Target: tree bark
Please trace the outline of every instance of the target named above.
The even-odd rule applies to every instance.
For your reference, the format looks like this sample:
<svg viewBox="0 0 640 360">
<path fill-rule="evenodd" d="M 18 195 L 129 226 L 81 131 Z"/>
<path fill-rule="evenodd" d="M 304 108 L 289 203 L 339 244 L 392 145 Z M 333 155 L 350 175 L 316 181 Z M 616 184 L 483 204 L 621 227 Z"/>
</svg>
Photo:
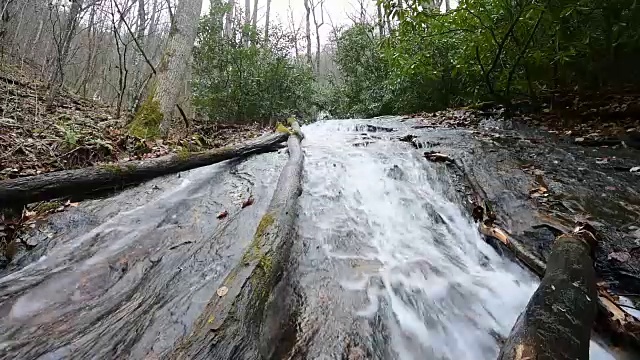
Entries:
<svg viewBox="0 0 640 360">
<path fill-rule="evenodd" d="M 450 4 L 450 0 L 445 0 L 445 10 L 446 12 L 450 11 L 451 7 Z"/>
<path fill-rule="evenodd" d="M 229 0 L 227 3 L 227 8 L 228 6 L 227 12 L 225 16 L 225 20 L 224 33 L 225 37 L 230 38 L 232 37 L 231 30 L 232 32 L 233 12 L 234 14 L 235 1 L 233 0 Z"/>
<path fill-rule="evenodd" d="M 311 46 L 311 33 L 310 22 L 311 8 L 309 4 L 309 0 L 304 0 L 304 5 L 306 12 L 306 51 L 307 61 L 310 66 L 312 65 Z"/>
<path fill-rule="evenodd" d="M 268 41 L 269 39 L 269 32 L 270 18 L 271 4 L 271 0 L 267 0 L 266 10 L 265 29 L 265 39 L 263 40 Z"/>
<path fill-rule="evenodd" d="M 282 287 L 284 276 L 294 238 L 294 227 L 297 214 L 297 199 L 302 192 L 301 181 L 304 156 L 300 144 L 301 140 L 295 132 L 288 139 L 289 159 L 281 173 L 272 199 L 255 233 L 253 241 L 245 252 L 241 262 L 227 276 L 221 285 L 228 289 L 228 293 L 222 297 L 216 296 L 210 300 L 201 316 L 197 321 L 191 334 L 185 337 L 169 357 L 175 359 L 267 359 L 274 358 L 274 351 L 284 335 L 285 329 L 277 324 L 289 319 L 291 308 L 286 305 L 287 299 L 278 288 Z"/>
<path fill-rule="evenodd" d="M 278 148 L 278 144 L 287 140 L 288 134 L 278 133 L 259 138 L 242 144 L 198 153 L 186 154 L 175 154 L 155 159 L 97 166 L 82 169 L 62 171 L 22 178 L 0 181 L 0 204 L 20 205 L 37 201 L 42 201 L 65 196 L 76 196 L 102 190 L 140 183 L 155 177 L 209 165 L 234 158 L 272 151 Z"/>
<path fill-rule="evenodd" d="M 247 47 L 249 46 L 249 42 L 248 29 L 250 24 L 251 18 L 251 0 L 245 0 L 245 15 L 243 31 L 242 31 L 244 46 Z"/>
<path fill-rule="evenodd" d="M 378 19 L 377 19 L 379 34 L 380 37 L 384 36 L 384 19 L 382 10 L 382 6 L 381 4 L 377 4 L 377 15 Z"/>
<path fill-rule="evenodd" d="M 252 25 L 254 32 L 257 27 L 257 20 L 258 4 L 258 0 L 254 0 L 253 7 L 252 21 Z"/>
<path fill-rule="evenodd" d="M 177 104 L 181 85 L 189 63 L 196 36 L 198 22 L 202 5 L 202 0 L 181 0 L 178 4 L 175 14 L 175 21 L 171 27 L 167 47 L 164 53 L 163 58 L 157 70 L 157 79 L 154 91 L 154 101 L 158 102 L 160 110 L 162 114 L 162 121 L 160 125 L 160 131 L 163 136 L 167 136 L 171 125 L 173 114 Z"/>
<path fill-rule="evenodd" d="M 515 324 L 499 356 L 499 360 L 518 359 L 544 359 L 565 360 L 588 359 L 591 331 L 597 312 L 597 300 L 596 279 L 589 236 L 594 237 L 589 232 L 579 228 L 577 232 L 561 236 L 556 239 L 546 267 L 546 271 L 541 283 Z"/>
<path fill-rule="evenodd" d="M 324 11 L 323 7 L 324 3 L 324 0 L 319 0 L 319 3 L 312 2 L 312 12 L 315 29 L 316 35 L 316 74 L 319 75 L 320 71 L 320 64 L 321 46 L 319 30 L 324 24 Z M 319 4 L 320 8 L 320 13 L 321 21 L 319 24 L 316 15 L 316 9 Z"/>
</svg>

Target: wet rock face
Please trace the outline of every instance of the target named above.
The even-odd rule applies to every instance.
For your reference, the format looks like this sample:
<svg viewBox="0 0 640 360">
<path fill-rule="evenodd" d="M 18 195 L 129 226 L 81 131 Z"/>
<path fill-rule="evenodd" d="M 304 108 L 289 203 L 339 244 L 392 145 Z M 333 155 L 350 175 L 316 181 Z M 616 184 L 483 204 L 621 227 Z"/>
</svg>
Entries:
<svg viewBox="0 0 640 360">
<path fill-rule="evenodd" d="M 404 171 L 397 165 L 392 165 L 394 166 L 387 170 L 387 176 L 392 179 L 401 181 L 406 179 L 406 175 Z"/>
</svg>

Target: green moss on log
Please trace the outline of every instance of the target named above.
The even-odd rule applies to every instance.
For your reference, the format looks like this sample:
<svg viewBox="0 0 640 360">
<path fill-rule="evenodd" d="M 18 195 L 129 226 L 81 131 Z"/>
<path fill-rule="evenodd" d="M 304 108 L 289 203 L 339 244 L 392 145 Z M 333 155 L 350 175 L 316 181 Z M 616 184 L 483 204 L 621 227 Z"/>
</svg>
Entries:
<svg viewBox="0 0 640 360">
<path fill-rule="evenodd" d="M 291 134 L 291 130 L 281 123 L 279 121 L 276 126 L 276 132 L 281 133 Z"/>
<path fill-rule="evenodd" d="M 121 174 L 125 172 L 125 169 L 121 166 L 117 164 L 105 164 L 101 166 L 101 168 L 112 173 L 117 174 Z"/>
<path fill-rule="evenodd" d="M 186 147 L 182 147 L 177 151 L 177 155 L 179 159 L 184 160 L 188 159 L 191 154 L 191 153 Z"/>
<path fill-rule="evenodd" d="M 252 261 L 259 260 L 264 256 L 261 249 L 263 238 L 266 233 L 267 229 L 276 221 L 273 215 L 267 212 L 262 218 L 259 224 L 255 233 L 254 238 L 249 247 L 245 253 L 243 257 L 243 263 L 248 266 Z"/>
<path fill-rule="evenodd" d="M 156 138 L 161 136 L 159 128 L 163 119 L 163 115 L 160 109 L 160 104 L 158 100 L 154 99 L 155 95 L 155 91 L 152 91 L 150 95 L 140 107 L 129 127 L 129 133 L 134 136 L 141 138 Z"/>
</svg>

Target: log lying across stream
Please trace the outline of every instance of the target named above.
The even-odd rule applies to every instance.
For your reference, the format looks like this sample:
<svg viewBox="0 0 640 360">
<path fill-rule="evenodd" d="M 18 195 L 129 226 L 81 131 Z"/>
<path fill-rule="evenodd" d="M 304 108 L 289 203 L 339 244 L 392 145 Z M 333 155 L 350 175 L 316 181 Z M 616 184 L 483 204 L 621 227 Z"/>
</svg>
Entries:
<svg viewBox="0 0 640 360">
<path fill-rule="evenodd" d="M 76 196 L 102 190 L 136 184 L 159 176 L 188 170 L 217 163 L 235 158 L 276 150 L 290 135 L 286 133 L 274 133 L 237 145 L 195 153 L 174 154 L 154 159 L 96 166 L 80 169 L 62 171 L 15 179 L 0 181 L 0 203 L 4 206 L 18 206 L 28 203 L 68 196 Z"/>
<path fill-rule="evenodd" d="M 244 254 L 241 263 L 231 270 L 223 282 L 216 297 L 210 300 L 203 313 L 197 321 L 192 332 L 179 343 L 170 358 L 183 359 L 240 359 L 273 358 L 277 345 L 286 334 L 285 326 L 280 325 L 289 318 L 289 309 L 286 304 L 287 300 L 278 290 L 282 285 L 294 237 L 294 223 L 297 216 L 298 199 L 302 190 L 301 180 L 304 156 L 301 147 L 302 134 L 295 122 L 292 126 L 294 130 L 288 140 L 289 159 L 280 176 L 272 199 L 256 230 L 253 240 Z"/>
</svg>

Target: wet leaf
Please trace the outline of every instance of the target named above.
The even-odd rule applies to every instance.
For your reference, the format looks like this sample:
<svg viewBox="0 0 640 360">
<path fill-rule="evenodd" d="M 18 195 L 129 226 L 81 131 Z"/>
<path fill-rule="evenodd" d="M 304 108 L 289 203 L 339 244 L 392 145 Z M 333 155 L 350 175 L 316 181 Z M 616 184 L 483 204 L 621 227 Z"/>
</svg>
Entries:
<svg viewBox="0 0 640 360">
<path fill-rule="evenodd" d="M 614 252 L 609 254 L 608 256 L 608 260 L 615 260 L 621 263 L 624 263 L 630 260 L 631 256 L 628 252 L 624 251 L 625 252 Z"/>
<path fill-rule="evenodd" d="M 543 186 L 539 186 L 530 190 L 529 193 L 531 198 L 544 197 L 548 196 L 548 190 L 547 188 Z"/>
<path fill-rule="evenodd" d="M 254 199 L 252 196 L 243 202 L 241 208 L 243 209 L 254 204 Z"/>
<path fill-rule="evenodd" d="M 228 215 L 228 210 L 227 212 L 226 210 L 221 212 L 215 217 L 220 220 L 226 218 Z"/>
<path fill-rule="evenodd" d="M 223 287 L 218 288 L 216 292 L 219 297 L 223 297 L 227 294 L 229 289 L 225 286 L 221 286 Z"/>
</svg>

